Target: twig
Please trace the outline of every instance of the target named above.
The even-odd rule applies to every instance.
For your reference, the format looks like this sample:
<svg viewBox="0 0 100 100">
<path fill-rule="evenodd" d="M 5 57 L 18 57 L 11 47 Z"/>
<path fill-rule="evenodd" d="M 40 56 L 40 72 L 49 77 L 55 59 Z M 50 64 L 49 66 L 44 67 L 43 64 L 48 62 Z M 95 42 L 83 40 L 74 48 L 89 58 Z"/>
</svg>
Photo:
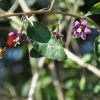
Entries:
<svg viewBox="0 0 100 100">
<path fill-rule="evenodd" d="M 9 89 L 10 94 L 13 96 L 17 96 L 17 94 L 14 86 L 12 84 Z M 12 98 L 12 100 L 18 100 L 18 98 Z"/>
<path fill-rule="evenodd" d="M 28 100 L 23 98 L 22 98 L 18 96 L 13 96 L 8 93 L 1 90 L 0 91 L 0 95 L 7 96 L 5 97 L 12 98 L 17 98 L 19 100 Z"/>
<path fill-rule="evenodd" d="M 73 14 L 70 14 L 68 13 L 55 10 L 49 11 L 51 10 L 37 10 L 37 11 L 24 12 L 16 13 L 11 14 L 13 13 L 10 14 L 0 15 L 0 18 L 4 18 L 13 16 L 17 16 L 28 15 L 37 14 L 41 14 L 45 13 L 52 14 L 50 13 L 60 14 L 64 16 L 68 16 L 75 17 L 81 19 L 83 19 L 81 17 Z"/>
<path fill-rule="evenodd" d="M 62 91 L 59 80 L 58 81 L 57 73 L 55 67 L 54 62 L 51 62 L 48 66 L 50 71 L 53 78 L 53 83 L 55 87 L 55 89 L 57 94 L 58 100 L 64 100 L 63 92 Z"/>
<path fill-rule="evenodd" d="M 52 10 L 55 0 L 52 0 L 49 10 Z"/>
<path fill-rule="evenodd" d="M 17 16 L 28 15 L 37 14 L 41 14 L 46 13 L 51 14 L 55 13 L 56 14 L 60 14 L 64 16 L 69 16 L 74 17 L 80 19 L 82 19 L 82 17 L 72 14 L 70 14 L 68 13 L 55 10 L 49 11 L 51 10 L 36 10 L 38 11 L 25 12 L 18 13 L 8 14 L 3 15 L 1 14 L 0 18 L 4 18 L 13 16 Z M 83 19 L 86 19 L 89 23 L 93 25 L 100 30 L 100 29 L 99 25 L 98 25 L 86 17 Z"/>
<path fill-rule="evenodd" d="M 37 67 L 36 71 L 32 76 L 32 80 L 31 85 L 29 90 L 28 99 L 29 100 L 33 100 L 34 98 L 34 94 L 36 85 L 40 72 L 40 71 L 43 66 L 45 59 L 46 58 L 41 58 L 39 62 L 38 69 Z M 18 0 L 19 3 L 21 7 L 24 12 L 26 11 L 30 11 L 30 10 L 25 1 L 26 0 Z M 32 65 L 36 63 L 32 62 L 36 59 L 34 59 L 29 56 L 30 61 L 32 70 L 34 65 Z M 31 19 L 36 21 L 37 20 L 35 16 L 32 16 Z M 29 52 L 32 47 L 32 45 L 28 45 L 28 48 Z"/>
<path fill-rule="evenodd" d="M 18 1 L 16 0 L 9 10 L 6 12 L 14 12 L 18 6 Z"/>
<path fill-rule="evenodd" d="M 41 58 L 38 64 L 38 67 L 35 73 L 34 72 L 34 77 L 33 75 L 32 80 L 29 92 L 28 96 L 28 100 L 33 100 L 34 98 L 34 94 L 37 82 L 38 78 L 39 77 L 41 68 L 42 68 L 46 58 L 44 57 L 42 58 Z"/>
<path fill-rule="evenodd" d="M 67 32 L 69 33 L 67 33 L 66 44 L 67 49 L 69 46 L 70 41 L 71 37 L 71 31 L 70 31 L 72 26 L 73 26 L 75 19 L 76 18 L 72 18 L 70 23 L 69 28 Z M 81 1 L 82 0 L 76 0 L 76 4 L 75 2 L 73 9 L 74 14 L 76 14 L 76 12 L 78 8 L 79 4 Z"/>
<path fill-rule="evenodd" d="M 19 3 L 23 11 L 26 12 L 26 11 L 29 12 L 31 11 L 27 5 L 25 1 L 26 0 L 17 0 Z M 32 16 L 31 19 L 35 21 L 37 20 L 35 16 Z"/>
<path fill-rule="evenodd" d="M 71 52 L 67 49 L 64 49 L 69 59 L 71 59 L 71 60 L 76 62 L 76 63 L 82 67 L 85 67 L 86 68 L 97 76 L 100 77 L 100 69 L 99 69 L 95 67 L 90 64 L 86 63 L 85 62 L 80 59 L 82 58 L 80 58 Z"/>
</svg>

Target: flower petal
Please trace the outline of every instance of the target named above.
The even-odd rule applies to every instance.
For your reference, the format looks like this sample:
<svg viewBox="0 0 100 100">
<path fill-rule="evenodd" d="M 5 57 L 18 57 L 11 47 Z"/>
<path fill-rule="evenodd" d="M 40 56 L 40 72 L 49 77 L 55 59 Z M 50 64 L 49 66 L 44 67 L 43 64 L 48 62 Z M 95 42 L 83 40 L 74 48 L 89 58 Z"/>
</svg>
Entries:
<svg viewBox="0 0 100 100">
<path fill-rule="evenodd" d="M 30 43 L 29 42 L 25 34 L 21 34 L 21 40 L 26 43 Z"/>
<path fill-rule="evenodd" d="M 72 32 L 76 31 L 77 29 L 76 25 L 75 27 L 74 25 L 71 29 Z"/>
<path fill-rule="evenodd" d="M 56 35 L 57 34 L 56 30 L 54 30 L 52 31 L 53 35 Z"/>
<path fill-rule="evenodd" d="M 83 32 L 82 31 L 81 37 L 84 41 L 86 38 L 86 34 Z"/>
<path fill-rule="evenodd" d="M 77 26 L 80 25 L 80 22 L 76 21 L 75 20 L 75 25 L 73 26 Z"/>
<path fill-rule="evenodd" d="M 58 33 L 57 36 L 59 37 L 63 37 L 65 35 Z"/>
<path fill-rule="evenodd" d="M 73 34 L 76 39 L 79 35 L 79 34 L 76 30 Z"/>
<path fill-rule="evenodd" d="M 14 32 L 10 32 L 9 35 L 10 36 L 14 36 L 15 35 Z"/>
<path fill-rule="evenodd" d="M 85 34 L 90 34 L 91 32 L 91 30 L 87 28 L 85 28 L 84 31 Z"/>
<path fill-rule="evenodd" d="M 81 25 L 86 26 L 87 22 L 88 21 L 84 20 L 81 22 Z"/>
<path fill-rule="evenodd" d="M 18 30 L 14 30 L 12 31 L 16 34 L 18 34 Z"/>
<path fill-rule="evenodd" d="M 77 30 L 78 26 L 82 25 L 77 21 L 75 21 L 75 25 L 72 27 L 71 31 L 73 32 Z"/>
<path fill-rule="evenodd" d="M 9 36 L 15 36 L 19 33 L 18 32 L 17 30 L 13 30 L 13 31 L 9 33 Z"/>
</svg>

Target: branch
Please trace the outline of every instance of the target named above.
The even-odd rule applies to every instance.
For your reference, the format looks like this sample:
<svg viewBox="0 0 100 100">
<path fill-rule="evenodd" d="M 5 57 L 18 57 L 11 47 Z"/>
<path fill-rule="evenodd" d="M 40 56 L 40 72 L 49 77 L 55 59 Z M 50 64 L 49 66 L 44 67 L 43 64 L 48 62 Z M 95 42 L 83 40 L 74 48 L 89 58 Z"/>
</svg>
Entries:
<svg viewBox="0 0 100 100">
<path fill-rule="evenodd" d="M 71 52 L 67 49 L 64 49 L 66 54 L 67 54 L 68 58 L 72 60 L 73 61 L 74 61 L 79 65 L 82 67 L 85 67 L 86 68 L 97 76 L 100 77 L 100 70 L 90 64 L 86 63 L 81 60 L 81 58 L 80 58 Z"/>
<path fill-rule="evenodd" d="M 28 15 L 37 14 L 41 14 L 46 13 L 51 14 L 55 13 L 53 14 L 60 14 L 64 16 L 69 16 L 74 17 L 79 19 L 83 19 L 81 18 L 83 17 L 72 14 L 70 14 L 68 13 L 55 10 L 50 11 L 52 10 L 36 10 L 38 11 L 25 12 L 18 13 L 8 14 L 2 15 L 1 13 L 0 18 L 4 18 L 13 16 L 17 16 Z M 93 25 L 100 30 L 100 28 L 97 24 L 92 21 L 87 17 L 83 18 L 89 22 L 89 23 Z"/>
<path fill-rule="evenodd" d="M 55 0 L 52 0 L 49 10 L 52 10 Z"/>
<path fill-rule="evenodd" d="M 19 16 L 26 15 L 39 14 L 47 13 L 50 14 L 55 13 L 56 14 L 60 14 L 64 16 L 68 16 L 75 17 L 81 19 L 83 19 L 81 17 L 73 14 L 70 14 L 68 13 L 55 10 L 49 11 L 51 10 L 47 10 L 44 9 L 40 10 L 39 10 L 27 12 L 15 13 L 11 14 L 13 13 L 9 14 L 2 15 L 1 13 L 0 18 L 4 18 L 14 16 Z"/>
<path fill-rule="evenodd" d="M 9 10 L 6 12 L 14 12 L 18 6 L 18 1 L 16 0 Z"/>
<path fill-rule="evenodd" d="M 19 3 L 23 11 L 26 12 L 26 11 L 29 12 L 31 11 L 29 7 L 27 5 L 25 1 L 26 0 L 17 0 Z M 37 20 L 35 16 L 32 16 L 31 19 L 35 21 Z"/>
<path fill-rule="evenodd" d="M 58 100 L 64 100 L 63 92 L 62 91 L 59 80 L 57 74 L 55 67 L 54 62 L 51 62 L 48 66 L 50 71 L 53 78 L 53 83 L 55 87 L 56 92 L 57 94 Z"/>
<path fill-rule="evenodd" d="M 71 38 L 71 31 L 70 31 L 74 23 L 75 19 L 76 18 L 72 18 L 70 23 L 69 28 L 67 32 L 69 32 L 67 34 L 66 43 L 66 47 L 69 47 L 70 42 Z M 76 14 L 77 10 L 79 6 L 79 3 L 82 1 L 80 0 L 76 0 L 76 4 L 75 2 L 73 9 L 74 14 Z"/>
<path fill-rule="evenodd" d="M 27 100 L 27 99 L 22 98 L 18 96 L 13 96 L 8 93 L 1 90 L 0 91 L 0 95 L 6 96 L 6 97 L 14 99 L 15 98 L 17 98 L 19 100 Z"/>
<path fill-rule="evenodd" d="M 34 77 L 33 75 L 32 80 L 29 92 L 28 96 L 28 100 L 34 100 L 34 94 L 37 82 L 37 81 L 39 77 L 41 68 L 42 68 L 46 58 L 44 57 L 42 58 L 41 58 L 38 64 L 38 67 L 35 73 L 34 72 Z"/>
</svg>

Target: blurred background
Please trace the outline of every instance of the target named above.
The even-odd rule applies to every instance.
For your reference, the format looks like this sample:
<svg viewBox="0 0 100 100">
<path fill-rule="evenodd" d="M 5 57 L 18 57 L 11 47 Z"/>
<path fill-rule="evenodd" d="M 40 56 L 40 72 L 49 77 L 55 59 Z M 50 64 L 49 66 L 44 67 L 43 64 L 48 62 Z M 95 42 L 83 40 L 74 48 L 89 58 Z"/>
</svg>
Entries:
<svg viewBox="0 0 100 100">
<path fill-rule="evenodd" d="M 9 32 L 10 32 L 15 29 L 19 29 L 19 28 L 21 24 L 21 16 L 15 16 L 17 17 L 1 18 L 0 19 L 0 46 L 1 48 L 6 47 L 7 51 L 3 53 L 3 59 L 0 59 L 0 100 L 20 100 L 18 99 L 13 99 L 4 95 L 2 95 L 2 91 L 3 91 L 10 94 L 11 95 L 17 95 L 23 98 L 27 98 L 28 96 L 29 91 L 32 77 L 38 66 L 38 63 L 39 59 L 31 59 L 34 60 L 30 62 L 29 52 L 27 44 L 23 43 L 20 44 L 15 47 L 13 46 L 11 40 L 8 36 Z M 56 76 L 59 81 L 63 96 L 64 100 L 100 100 L 100 78 L 95 75 L 91 72 L 85 68 L 80 67 L 78 64 L 70 59 L 66 59 L 68 60 L 62 62 L 54 61 L 53 62 L 55 67 Z M 95 39 L 99 34 L 97 30 L 94 26 L 88 23 L 87 27 L 91 28 L 92 34 L 88 35 L 86 40 L 84 41 L 80 38 L 75 39 L 72 35 L 70 29 L 74 23 L 75 20 L 79 20 L 67 16 L 65 17 L 64 17 L 60 26 L 60 30 L 59 30 L 64 36 L 62 39 L 62 45 L 69 48 L 69 50 L 78 56 L 81 57 L 81 60 L 92 65 L 97 68 L 100 69 L 100 63 L 97 59 L 93 49 L 93 44 Z M 52 72 L 48 66 L 52 61 L 53 60 L 47 59 L 46 59 L 44 64 L 39 74 L 40 74 L 39 78 L 36 84 L 35 92 L 34 96 L 34 100 L 58 100 L 58 97 L 57 92 L 55 88 L 54 81 L 52 76 Z M 88 12 L 87 11 L 96 3 L 100 1 L 98 0 L 56 0 L 56 1 L 53 7 L 54 10 L 58 10 L 79 15 L 81 15 Z M 0 0 L 0 14 L 4 14 L 8 12 L 10 13 L 13 12 L 17 13 L 19 12 L 23 12 L 25 7 L 22 7 L 20 3 L 18 2 L 22 0 L 15 1 L 17 0 Z M 57 14 L 39 14 L 34 16 L 36 20 L 41 22 L 45 24 L 48 28 L 50 28 L 58 21 L 61 16 Z M 48 7 L 48 6 L 52 0 L 25 0 L 25 2 L 30 10 L 37 10 Z M 100 25 L 100 15 L 94 15 L 90 17 L 99 25 Z"/>
</svg>

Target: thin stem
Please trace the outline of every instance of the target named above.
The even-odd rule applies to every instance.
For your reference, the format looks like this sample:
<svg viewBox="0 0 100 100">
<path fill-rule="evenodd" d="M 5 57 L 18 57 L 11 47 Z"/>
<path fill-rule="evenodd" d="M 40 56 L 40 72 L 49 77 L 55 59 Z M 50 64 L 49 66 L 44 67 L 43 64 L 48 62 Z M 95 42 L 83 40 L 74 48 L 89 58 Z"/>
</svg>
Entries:
<svg viewBox="0 0 100 100">
<path fill-rule="evenodd" d="M 7 11 L 10 12 L 14 12 L 18 6 L 18 1 L 16 0 L 9 10 Z"/>
<path fill-rule="evenodd" d="M 32 78 L 31 86 L 30 87 L 28 96 L 28 100 L 34 100 L 34 96 L 35 90 L 37 83 L 40 73 L 40 72 L 42 68 L 46 58 L 44 57 L 42 57 L 39 62 L 38 65 L 38 67 L 34 74 L 34 76 Z"/>
<path fill-rule="evenodd" d="M 55 10 L 49 11 L 51 10 L 38 10 L 36 11 L 27 12 L 15 13 L 2 15 L 1 14 L 0 18 L 4 18 L 8 17 L 15 16 L 27 15 L 38 14 L 49 13 L 49 14 L 53 13 L 58 14 L 62 14 L 64 16 L 68 15 L 67 16 L 75 17 L 80 19 L 82 18 L 76 15 L 72 14 L 70 14 L 68 13 Z"/>
<path fill-rule="evenodd" d="M 88 17 L 83 18 L 86 19 L 89 23 L 93 25 L 100 30 L 100 26 L 99 26 L 92 20 Z"/>
<path fill-rule="evenodd" d="M 79 19 L 83 19 L 81 18 L 83 17 L 72 14 L 70 14 L 65 12 L 54 10 L 50 11 L 52 10 L 38 10 L 36 11 L 27 12 L 15 13 L 2 15 L 1 14 L 0 18 L 4 18 L 13 16 L 17 16 L 28 15 L 37 14 L 41 14 L 46 13 L 51 14 L 55 13 L 56 14 L 60 14 L 64 16 L 69 16 L 74 17 Z M 100 28 L 97 24 L 92 21 L 87 17 L 83 18 L 85 19 L 90 23 L 100 30 Z"/>
<path fill-rule="evenodd" d="M 56 69 L 54 63 L 55 62 L 51 62 L 48 66 L 49 69 L 53 79 L 53 83 L 57 94 L 58 100 L 64 100 L 64 98 L 61 86 L 57 75 Z"/>
<path fill-rule="evenodd" d="M 71 31 L 70 31 L 74 23 L 75 19 L 75 17 L 71 19 L 70 24 L 69 26 L 67 35 L 66 40 L 66 46 L 68 49 L 71 39 Z M 75 15 L 77 11 L 78 10 L 79 4 L 81 1 L 82 0 L 76 0 L 75 5 L 74 3 L 73 11 L 71 12 L 74 12 Z"/>
<path fill-rule="evenodd" d="M 50 6 L 49 10 L 52 10 L 55 0 L 54 0 L 51 2 L 51 6 Z"/>
<path fill-rule="evenodd" d="M 13 96 L 8 93 L 4 91 L 0 90 L 0 95 L 13 99 L 15 98 L 19 100 L 28 100 L 23 98 L 22 98 L 18 96 Z"/>
<path fill-rule="evenodd" d="M 81 61 L 83 60 L 71 52 L 67 49 L 64 49 L 66 54 L 67 54 L 68 58 L 75 62 L 79 65 L 80 65 L 80 67 L 86 68 L 100 78 L 100 69 L 99 69 L 95 67 L 90 64 L 86 63 L 83 61 Z"/>
</svg>

